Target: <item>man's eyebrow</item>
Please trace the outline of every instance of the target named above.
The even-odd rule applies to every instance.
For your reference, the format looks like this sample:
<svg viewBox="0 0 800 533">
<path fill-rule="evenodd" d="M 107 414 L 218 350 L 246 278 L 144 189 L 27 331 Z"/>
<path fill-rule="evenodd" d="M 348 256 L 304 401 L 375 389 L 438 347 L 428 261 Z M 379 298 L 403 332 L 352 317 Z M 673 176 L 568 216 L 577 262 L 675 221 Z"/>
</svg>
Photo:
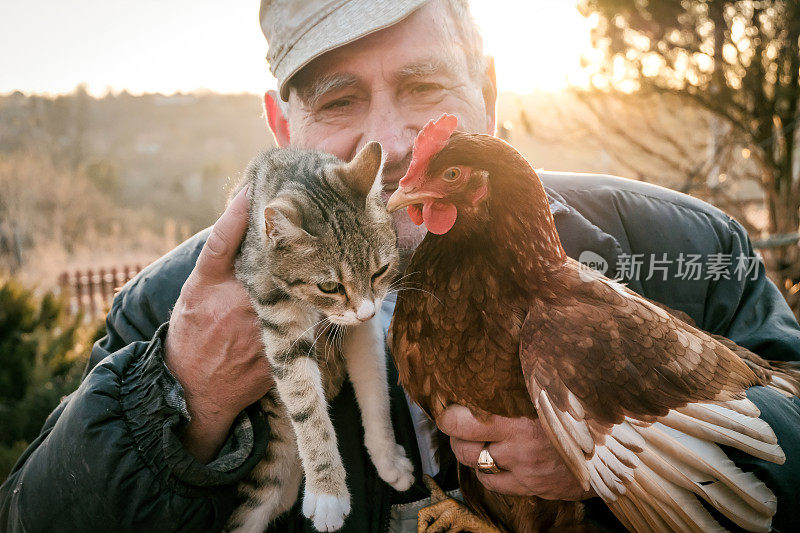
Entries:
<svg viewBox="0 0 800 533">
<path fill-rule="evenodd" d="M 313 107 L 321 97 L 328 93 L 356 85 L 357 79 L 355 75 L 346 73 L 333 73 L 313 80 L 312 82 L 304 86 L 298 88 L 298 97 L 308 106 Z"/>
<path fill-rule="evenodd" d="M 434 58 L 413 62 L 408 64 L 399 69 L 393 76 L 396 81 L 404 81 L 409 79 L 425 77 L 437 74 L 442 74 L 449 77 L 455 77 L 457 72 L 456 62 L 450 58 Z"/>
</svg>

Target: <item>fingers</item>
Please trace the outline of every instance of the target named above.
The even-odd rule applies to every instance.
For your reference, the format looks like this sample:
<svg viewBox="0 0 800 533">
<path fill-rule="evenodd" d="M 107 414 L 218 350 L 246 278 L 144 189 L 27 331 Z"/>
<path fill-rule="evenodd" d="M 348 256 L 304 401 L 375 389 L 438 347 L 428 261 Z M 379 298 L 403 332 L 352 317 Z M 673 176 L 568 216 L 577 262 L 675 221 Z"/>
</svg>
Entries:
<svg viewBox="0 0 800 533">
<path fill-rule="evenodd" d="M 210 282 L 222 281 L 230 277 L 235 256 L 239 246 L 244 236 L 248 223 L 248 196 L 249 186 L 246 186 L 237 194 L 214 225 L 208 238 L 198 258 L 195 270 L 196 275 Z"/>
<path fill-rule="evenodd" d="M 512 472 L 502 472 L 494 474 L 486 474 L 476 471 L 476 476 L 479 482 L 486 488 L 491 491 L 503 494 L 521 496 L 529 496 L 533 495 L 545 499 L 557 499 L 574 500 L 580 498 L 570 497 L 571 493 L 565 492 L 564 486 L 569 484 L 569 480 L 559 477 L 540 477 L 533 481 L 533 488 L 527 484 L 523 484 L 517 475 Z"/>
<path fill-rule="evenodd" d="M 503 472 L 492 474 L 485 474 L 478 471 L 474 471 L 480 483 L 489 490 L 495 492 L 512 495 L 527 495 L 528 493 L 525 487 L 520 484 L 512 472 Z"/>
<path fill-rule="evenodd" d="M 502 440 L 508 437 L 517 424 L 515 419 L 492 415 L 487 421 L 483 422 L 474 417 L 468 408 L 458 405 L 451 405 L 437 418 L 436 422 L 439 429 L 449 436 L 471 441 L 491 442 Z"/>
<path fill-rule="evenodd" d="M 475 468 L 482 450 L 486 447 L 498 468 L 505 471 L 513 469 L 524 463 L 538 465 L 537 457 L 530 453 L 530 448 L 519 443 L 510 441 L 505 441 L 488 443 L 462 440 L 451 436 L 450 444 L 456 458 L 460 463 L 471 468 Z"/>
<path fill-rule="evenodd" d="M 460 463 L 471 468 L 475 468 L 478 461 L 479 455 L 485 444 L 484 442 L 469 441 L 451 437 L 450 442 L 451 447 L 456 458 Z M 491 450 L 490 453 L 497 463 L 497 458 L 494 457 L 494 454 Z M 499 462 L 496 466 L 500 467 Z"/>
<path fill-rule="evenodd" d="M 579 499 L 586 497 L 577 480 L 570 472 L 545 433 L 539 420 L 524 417 L 510 418 L 493 415 L 486 421 L 480 421 L 473 416 L 469 409 L 462 406 L 451 405 L 437 419 L 437 426 L 450 437 L 451 447 L 458 461 L 469 468 L 475 469 L 481 450 L 486 447 L 501 472 L 493 474 L 484 474 L 474 469 L 479 481 L 490 490 L 500 493 L 518 495 L 534 495 L 548 499 Z"/>
</svg>

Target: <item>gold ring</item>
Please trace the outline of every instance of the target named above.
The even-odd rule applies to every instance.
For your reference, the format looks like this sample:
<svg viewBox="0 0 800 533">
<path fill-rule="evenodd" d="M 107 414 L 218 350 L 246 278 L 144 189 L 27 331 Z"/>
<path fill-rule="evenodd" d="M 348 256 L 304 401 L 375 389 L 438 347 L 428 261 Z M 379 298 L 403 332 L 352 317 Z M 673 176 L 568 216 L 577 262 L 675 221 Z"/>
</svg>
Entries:
<svg viewBox="0 0 800 533">
<path fill-rule="evenodd" d="M 495 463 L 494 459 L 493 459 L 488 450 L 488 442 L 481 451 L 477 463 L 477 470 L 485 474 L 495 474 L 500 472 L 500 470 Z"/>
</svg>

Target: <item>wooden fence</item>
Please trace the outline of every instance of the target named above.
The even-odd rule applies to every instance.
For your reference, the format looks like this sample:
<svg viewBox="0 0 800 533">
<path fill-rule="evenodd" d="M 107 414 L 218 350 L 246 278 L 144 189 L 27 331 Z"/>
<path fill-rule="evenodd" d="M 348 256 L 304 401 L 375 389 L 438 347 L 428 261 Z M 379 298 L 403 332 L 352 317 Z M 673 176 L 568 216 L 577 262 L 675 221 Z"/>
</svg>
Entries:
<svg viewBox="0 0 800 533">
<path fill-rule="evenodd" d="M 143 268 L 139 265 L 132 266 L 127 265 L 120 267 L 89 269 L 83 271 L 63 272 L 59 277 L 59 285 L 69 301 L 69 311 L 74 315 L 82 313 L 87 320 L 103 316 L 107 313 L 116 292 Z"/>
</svg>

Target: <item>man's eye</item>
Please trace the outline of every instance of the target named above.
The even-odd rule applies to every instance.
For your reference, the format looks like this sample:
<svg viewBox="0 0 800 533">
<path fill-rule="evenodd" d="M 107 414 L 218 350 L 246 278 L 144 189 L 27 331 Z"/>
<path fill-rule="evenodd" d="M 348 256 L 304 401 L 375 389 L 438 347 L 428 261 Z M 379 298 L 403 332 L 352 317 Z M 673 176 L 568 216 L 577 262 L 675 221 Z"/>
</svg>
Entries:
<svg viewBox="0 0 800 533">
<path fill-rule="evenodd" d="M 330 110 L 343 108 L 351 105 L 351 101 L 347 99 L 339 99 L 323 105 L 321 109 L 326 110 Z"/>
<path fill-rule="evenodd" d="M 422 83 L 416 85 L 412 87 L 411 92 L 415 94 L 423 94 L 441 90 L 444 88 L 440 85 L 435 83 Z"/>
</svg>

